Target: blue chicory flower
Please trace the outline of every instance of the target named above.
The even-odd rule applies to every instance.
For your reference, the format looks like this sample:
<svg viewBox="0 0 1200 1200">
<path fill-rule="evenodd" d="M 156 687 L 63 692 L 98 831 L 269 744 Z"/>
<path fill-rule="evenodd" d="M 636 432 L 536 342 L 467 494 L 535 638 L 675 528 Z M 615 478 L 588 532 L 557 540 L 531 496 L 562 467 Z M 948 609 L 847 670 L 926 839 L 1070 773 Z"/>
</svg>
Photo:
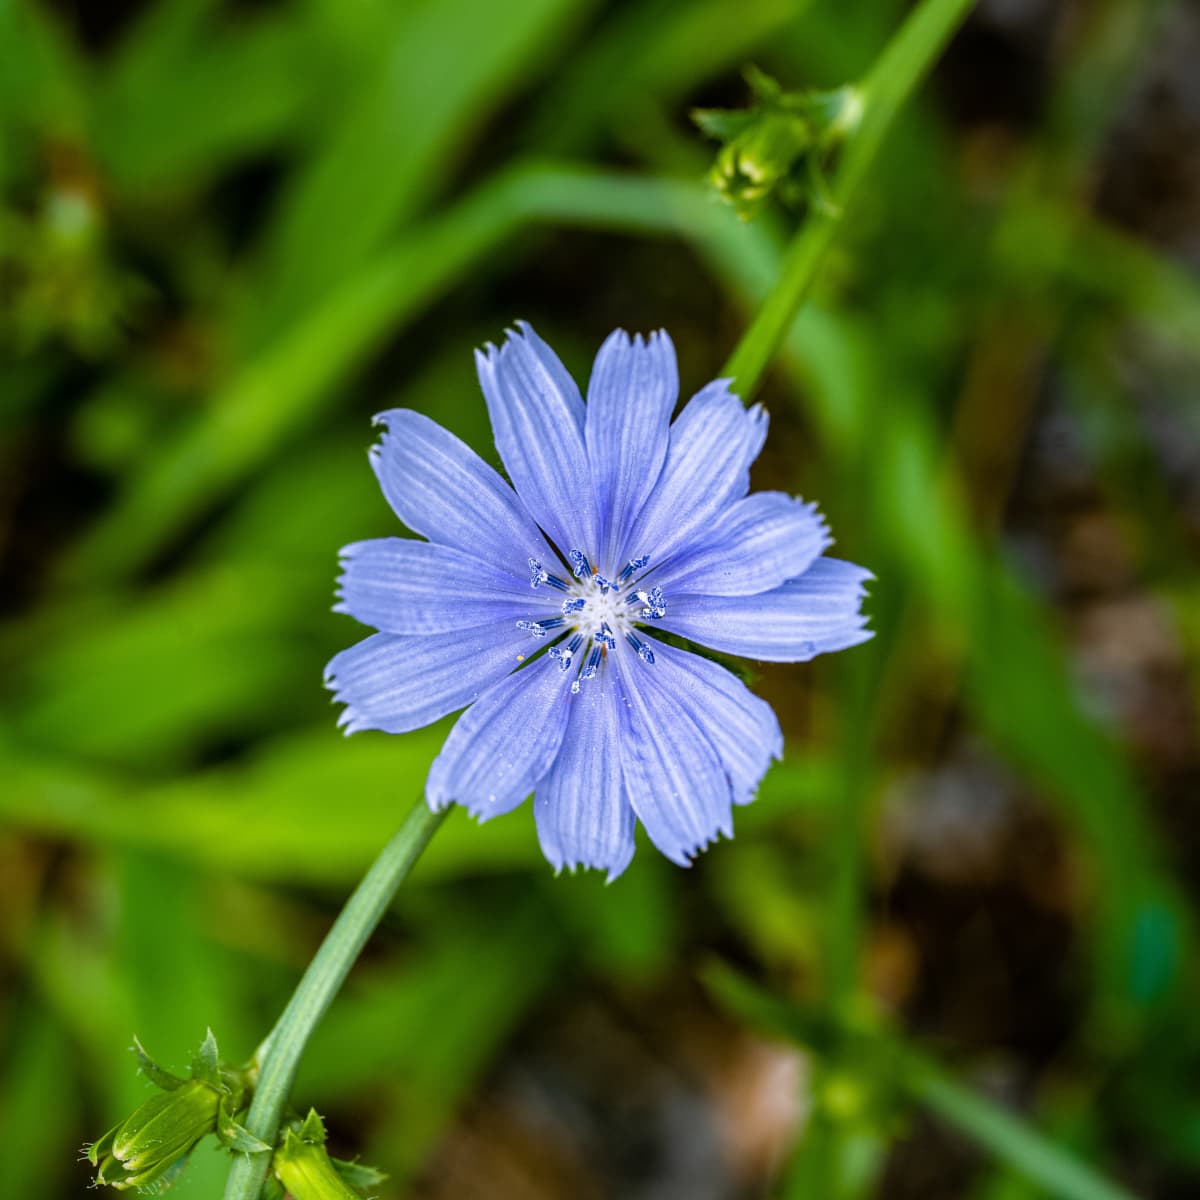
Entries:
<svg viewBox="0 0 1200 1200">
<path fill-rule="evenodd" d="M 326 673 L 347 732 L 370 729 L 404 733 L 466 706 L 429 771 L 425 796 L 434 809 L 456 801 L 481 820 L 514 810 L 532 791 L 539 843 L 554 868 L 591 867 L 619 876 L 633 856 L 635 818 L 665 856 L 683 866 L 720 834 L 733 836 L 732 806 L 750 802 L 771 760 L 782 754 L 782 735 L 773 710 L 724 667 L 654 636 L 655 628 L 721 652 L 768 661 L 802 661 L 870 638 L 860 607 L 868 570 L 824 555 L 831 538 L 815 506 L 776 491 L 748 495 L 749 469 L 764 443 L 768 418 L 760 405 L 746 409 L 722 379 L 704 386 L 672 421 L 679 383 L 673 345 L 665 332 L 632 338 L 618 329 L 600 347 L 585 403 L 563 364 L 527 323 L 501 346 L 477 353 L 477 366 L 499 453 L 513 486 L 443 427 L 415 411 L 396 409 L 375 418 L 386 430 L 370 457 L 384 494 L 402 523 L 428 540 L 383 537 L 343 548 L 338 610 L 379 631 L 332 659 Z"/>
</svg>

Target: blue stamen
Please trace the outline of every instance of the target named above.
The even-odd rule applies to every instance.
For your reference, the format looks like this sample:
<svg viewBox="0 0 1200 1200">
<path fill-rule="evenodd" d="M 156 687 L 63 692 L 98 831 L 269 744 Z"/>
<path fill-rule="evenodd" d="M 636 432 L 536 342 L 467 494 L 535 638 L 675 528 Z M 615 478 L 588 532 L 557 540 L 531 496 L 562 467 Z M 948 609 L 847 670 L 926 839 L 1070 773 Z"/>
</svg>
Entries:
<svg viewBox="0 0 1200 1200">
<path fill-rule="evenodd" d="M 562 605 L 561 610 L 564 615 L 580 612 L 586 607 L 586 600 L 582 598 L 577 598 L 564 601 Z"/>
<path fill-rule="evenodd" d="M 650 555 L 643 555 L 635 559 L 631 559 L 623 569 L 618 577 L 617 584 L 625 583 L 632 575 L 646 567 L 650 560 Z"/>
<path fill-rule="evenodd" d="M 644 590 L 639 590 L 633 593 L 632 598 L 644 605 L 640 615 L 642 619 L 653 620 L 661 619 L 667 612 L 667 603 L 661 587 L 655 586 L 648 593 Z"/>
<path fill-rule="evenodd" d="M 559 577 L 551 574 L 545 569 L 540 561 L 530 557 L 528 561 L 530 572 L 530 586 L 536 590 L 542 583 L 561 591 L 569 591 L 569 585 Z"/>
<path fill-rule="evenodd" d="M 600 575 L 596 573 L 593 577 L 595 582 L 599 587 L 602 595 L 606 595 L 609 590 L 616 590 L 617 585 Z"/>
<path fill-rule="evenodd" d="M 583 643 L 583 636 L 578 634 L 567 643 L 565 648 L 561 646 L 554 646 L 549 651 L 549 655 L 558 661 L 560 670 L 565 672 L 570 666 L 575 654 Z"/>
<path fill-rule="evenodd" d="M 571 684 L 570 689 L 573 694 L 579 694 L 582 681 L 591 679 L 596 676 L 603 653 L 602 647 L 598 645 L 593 645 L 586 662 L 578 677 Z"/>
<path fill-rule="evenodd" d="M 593 572 L 589 561 L 584 553 L 577 549 L 573 549 L 568 552 L 568 559 L 571 565 L 574 576 L 580 578 Z"/>
<path fill-rule="evenodd" d="M 608 623 L 604 622 L 601 626 L 600 630 L 594 635 L 597 642 L 610 649 L 615 649 L 616 640 Z"/>
<path fill-rule="evenodd" d="M 536 638 L 544 638 L 548 631 L 562 626 L 566 624 L 565 617 L 554 617 L 538 621 L 520 620 L 516 621 L 516 627 L 529 632 Z"/>
<path fill-rule="evenodd" d="M 630 631 L 625 634 L 627 640 L 642 661 L 649 665 L 653 665 L 655 661 L 654 655 L 649 645 L 643 641 Z"/>
</svg>

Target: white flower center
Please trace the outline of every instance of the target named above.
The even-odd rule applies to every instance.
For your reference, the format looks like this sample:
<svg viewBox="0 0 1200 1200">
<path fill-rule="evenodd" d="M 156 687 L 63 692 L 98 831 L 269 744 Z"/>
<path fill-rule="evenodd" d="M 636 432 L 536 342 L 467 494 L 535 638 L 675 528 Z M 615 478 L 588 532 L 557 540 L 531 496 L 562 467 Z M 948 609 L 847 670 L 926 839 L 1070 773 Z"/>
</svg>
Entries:
<svg viewBox="0 0 1200 1200">
<path fill-rule="evenodd" d="M 537 621 L 521 620 L 516 625 L 540 640 L 550 634 L 569 636 L 550 648 L 549 654 L 558 661 L 561 670 L 567 671 L 581 652 L 585 656 L 582 668 L 570 688 L 578 693 L 581 681 L 594 677 L 606 651 L 616 651 L 619 639 L 626 641 L 645 663 L 654 664 L 652 648 L 633 631 L 637 622 L 662 619 L 666 612 L 666 600 L 659 586 L 648 590 L 637 587 L 637 576 L 649 565 L 649 554 L 630 560 L 614 581 L 594 570 L 583 551 L 571 550 L 568 555 L 574 579 L 571 583 L 546 570 L 538 560 L 529 558 L 531 587 L 536 589 L 544 585 L 563 592 L 562 615 Z"/>
</svg>

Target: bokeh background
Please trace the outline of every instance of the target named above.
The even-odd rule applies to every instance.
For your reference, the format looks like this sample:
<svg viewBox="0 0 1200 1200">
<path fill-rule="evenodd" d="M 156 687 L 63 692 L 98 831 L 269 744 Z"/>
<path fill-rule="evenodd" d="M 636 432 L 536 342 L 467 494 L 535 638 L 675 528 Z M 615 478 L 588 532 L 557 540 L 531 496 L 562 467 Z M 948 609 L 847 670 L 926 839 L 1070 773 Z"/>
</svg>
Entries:
<svg viewBox="0 0 1200 1200">
<path fill-rule="evenodd" d="M 1060 1145 L 1142 1197 L 1200 1195 L 1200 1002 L 1196 989 L 1200 475 L 1200 13 L 1194 4 L 1098 0 L 982 0 L 891 135 L 763 392 L 773 430 L 754 482 L 820 500 L 845 556 L 873 567 L 873 643 L 824 661 L 756 669 L 752 683 L 780 712 L 788 751 L 728 841 L 682 872 L 643 847 L 621 881 L 551 876 L 526 810 L 481 828 L 457 813 L 440 833 L 308 1050 L 296 1095 L 325 1113 L 335 1148 L 388 1170 L 387 1198 L 732 1200 L 747 1197 L 1025 1200 L 1055 1193 L 1024 1180 L 987 1120 L 995 1107 L 1020 1117 L 1023 1154 Z M 775 274 L 794 211 L 740 223 L 702 181 L 713 151 L 689 122 L 690 107 L 746 103 L 742 67 L 753 61 L 791 87 L 840 85 L 867 69 L 906 9 L 895 1 L 249 0 L 0 1 L 0 1064 L 0 1189 L 6 1197 L 83 1197 L 90 1178 L 76 1152 L 148 1095 L 127 1048 L 135 1031 L 160 1061 L 180 1069 L 209 1024 L 231 1059 L 253 1052 L 352 885 L 417 795 L 447 725 L 402 737 L 339 735 L 320 669 L 362 631 L 330 610 L 337 547 L 397 530 L 365 461 L 373 412 L 401 404 L 432 414 L 494 460 L 470 350 L 528 317 L 581 379 L 610 328 L 671 331 L 686 395 L 716 374 Z M 723 973 L 733 968 L 795 1010 L 797 1039 L 768 1028 Z M 175 1195 L 218 1196 L 227 1161 L 202 1146 Z M 937 1064 L 943 1089 L 917 1086 L 896 1064 L 911 1052 Z"/>
</svg>

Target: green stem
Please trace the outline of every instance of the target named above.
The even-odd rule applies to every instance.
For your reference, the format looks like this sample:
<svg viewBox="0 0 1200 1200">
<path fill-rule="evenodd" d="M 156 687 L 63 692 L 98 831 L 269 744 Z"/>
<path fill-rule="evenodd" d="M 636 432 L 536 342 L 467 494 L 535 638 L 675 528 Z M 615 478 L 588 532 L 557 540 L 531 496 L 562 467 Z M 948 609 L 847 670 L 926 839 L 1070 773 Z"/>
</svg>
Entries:
<svg viewBox="0 0 1200 1200">
<path fill-rule="evenodd" d="M 813 283 L 825 253 L 846 216 L 896 114 L 970 10 L 974 0 L 923 0 L 898 30 L 859 87 L 862 110 L 859 125 L 849 137 L 830 190 L 832 203 L 827 211 L 811 212 L 786 252 L 778 281 L 721 373 L 734 380 L 734 390 L 745 401 L 753 394 Z"/>
<path fill-rule="evenodd" d="M 255 1136 L 273 1146 L 297 1068 L 307 1042 L 393 898 L 397 890 L 444 819 L 448 810 L 434 812 L 420 799 L 356 888 L 314 957 L 279 1020 L 258 1052 L 259 1072 L 254 1098 L 245 1125 Z M 224 1200 L 257 1200 L 271 1157 L 270 1151 L 236 1157 L 227 1182 Z"/>
</svg>

